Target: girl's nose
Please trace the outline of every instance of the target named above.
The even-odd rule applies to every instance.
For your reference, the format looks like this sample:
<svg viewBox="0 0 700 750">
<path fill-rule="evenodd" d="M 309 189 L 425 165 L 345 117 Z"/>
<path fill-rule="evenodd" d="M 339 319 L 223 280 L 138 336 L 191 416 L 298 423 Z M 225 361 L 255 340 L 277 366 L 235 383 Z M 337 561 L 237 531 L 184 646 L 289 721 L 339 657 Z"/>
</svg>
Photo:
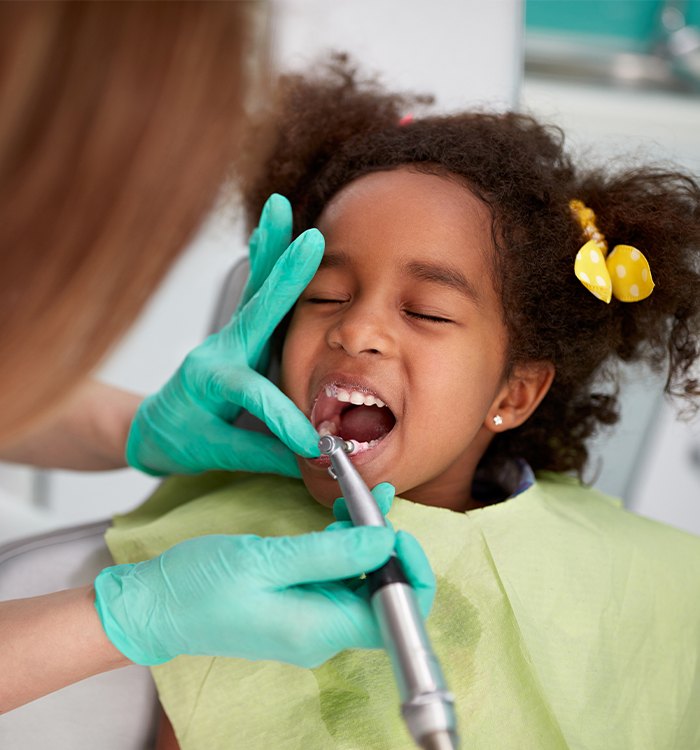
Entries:
<svg viewBox="0 0 700 750">
<path fill-rule="evenodd" d="M 349 355 L 355 357 L 363 355 L 388 356 L 393 353 L 395 346 L 395 339 L 387 316 L 378 309 L 369 309 L 367 305 L 356 304 L 343 312 L 330 328 L 327 335 L 327 342 L 332 349 L 341 348 Z"/>
</svg>

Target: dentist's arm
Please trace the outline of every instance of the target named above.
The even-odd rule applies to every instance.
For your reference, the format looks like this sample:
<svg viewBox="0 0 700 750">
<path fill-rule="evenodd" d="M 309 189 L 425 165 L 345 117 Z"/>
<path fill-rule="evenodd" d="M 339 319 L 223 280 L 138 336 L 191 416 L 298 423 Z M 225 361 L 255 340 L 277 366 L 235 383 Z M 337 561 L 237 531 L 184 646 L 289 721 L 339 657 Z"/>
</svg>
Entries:
<svg viewBox="0 0 700 750">
<path fill-rule="evenodd" d="M 255 660 L 274 659 L 308 667 L 318 665 L 345 648 L 378 647 L 382 641 L 367 598 L 343 582 L 381 566 L 391 554 L 395 538 L 388 528 L 363 528 L 320 532 L 290 537 L 268 538 L 220 535 L 198 537 L 177 545 L 152 560 L 107 568 L 98 575 L 93 586 L 33 598 L 0 603 L 0 714 L 80 679 L 132 663 L 156 665 L 181 654 L 221 655 Z"/>
<path fill-rule="evenodd" d="M 56 468 L 83 471 L 96 471 L 118 469 L 126 466 L 124 448 L 131 423 L 143 397 L 94 380 L 88 380 L 76 389 L 54 416 L 17 442 L 0 451 L 0 460 L 46 468 Z"/>
<path fill-rule="evenodd" d="M 0 714 L 58 689 L 96 674 L 108 671 L 131 663 L 109 640 L 105 634 L 94 606 L 94 587 L 87 586 L 38 597 L 0 602 Z"/>
</svg>

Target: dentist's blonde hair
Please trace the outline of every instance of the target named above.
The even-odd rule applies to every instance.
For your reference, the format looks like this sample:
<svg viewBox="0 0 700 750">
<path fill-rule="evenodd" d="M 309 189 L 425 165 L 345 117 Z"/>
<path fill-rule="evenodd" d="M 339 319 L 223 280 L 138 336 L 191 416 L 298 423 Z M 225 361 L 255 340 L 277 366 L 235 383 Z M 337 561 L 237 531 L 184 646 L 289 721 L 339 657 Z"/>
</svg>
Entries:
<svg viewBox="0 0 700 750">
<path fill-rule="evenodd" d="M 49 413 L 100 360 L 129 325 L 215 201 L 235 151 L 246 78 L 245 54 L 253 3 L 229 2 L 153 3 L 51 2 L 47 3 L 9 3 L 0 5 L 0 444 L 16 437 Z"/>
</svg>

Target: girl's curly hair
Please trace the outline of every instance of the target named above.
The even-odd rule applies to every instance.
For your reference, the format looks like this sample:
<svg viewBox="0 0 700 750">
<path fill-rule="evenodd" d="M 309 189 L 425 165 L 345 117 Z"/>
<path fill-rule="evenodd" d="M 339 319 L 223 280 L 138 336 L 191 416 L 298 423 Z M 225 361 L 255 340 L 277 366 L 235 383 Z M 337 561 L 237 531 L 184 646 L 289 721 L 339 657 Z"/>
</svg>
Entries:
<svg viewBox="0 0 700 750">
<path fill-rule="evenodd" d="M 295 234 L 312 226 L 330 199 L 349 182 L 368 173 L 409 165 L 432 174 L 457 176 L 491 211 L 494 248 L 494 280 L 503 302 L 503 315 L 509 334 L 509 369 L 520 362 L 549 360 L 556 366 L 555 382 L 534 414 L 521 427 L 496 435 L 485 458 L 491 464 L 513 457 L 523 457 L 536 469 L 582 472 L 587 458 L 586 440 L 600 427 L 618 420 L 617 383 L 620 362 L 647 362 L 656 372 L 666 368 L 665 393 L 690 399 L 700 395 L 700 386 L 691 369 L 700 351 L 700 186 L 686 173 L 644 167 L 614 174 L 605 169 L 578 171 L 564 151 L 562 132 L 521 113 L 465 113 L 400 120 L 410 108 L 426 104 L 426 98 L 386 93 L 374 81 L 361 81 L 344 58 L 338 58 L 316 77 L 291 75 L 280 78 L 274 111 L 256 125 L 256 135 L 268 128 L 270 149 L 244 181 L 243 196 L 250 225 L 254 224 L 269 193 L 278 192 L 289 198 L 295 214 Z M 638 303 L 600 302 L 573 276 L 574 257 L 585 239 L 567 204 L 576 197 L 593 209 L 611 247 L 621 242 L 641 248 L 649 260 L 656 286 L 650 297 Z"/>
</svg>

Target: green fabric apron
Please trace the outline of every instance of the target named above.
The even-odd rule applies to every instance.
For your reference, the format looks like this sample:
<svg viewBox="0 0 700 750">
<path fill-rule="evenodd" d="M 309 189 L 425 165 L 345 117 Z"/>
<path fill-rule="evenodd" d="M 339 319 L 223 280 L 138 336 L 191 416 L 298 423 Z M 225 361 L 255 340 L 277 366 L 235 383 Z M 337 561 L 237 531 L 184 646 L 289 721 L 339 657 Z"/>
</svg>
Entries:
<svg viewBox="0 0 700 750">
<path fill-rule="evenodd" d="M 464 514 L 396 499 L 389 517 L 396 528 L 410 531 L 420 540 L 437 576 L 438 590 L 427 628 L 456 701 L 462 746 L 471 750 L 574 748 L 626 749 L 700 748 L 700 538 L 628 513 L 615 501 L 567 477 L 542 473 L 530 489 L 504 502 Z M 387 656 L 383 651 L 347 651 L 313 671 L 281 663 L 184 656 L 152 669 L 162 702 L 184 750 L 281 749 L 399 750 L 414 747 L 400 719 L 398 697 Z M 166 481 L 140 509 L 117 518 L 105 537 L 117 563 L 148 559 L 185 538 L 212 533 L 294 534 L 321 529 L 334 518 L 310 498 L 301 482 L 272 476 L 212 474 Z"/>
</svg>

